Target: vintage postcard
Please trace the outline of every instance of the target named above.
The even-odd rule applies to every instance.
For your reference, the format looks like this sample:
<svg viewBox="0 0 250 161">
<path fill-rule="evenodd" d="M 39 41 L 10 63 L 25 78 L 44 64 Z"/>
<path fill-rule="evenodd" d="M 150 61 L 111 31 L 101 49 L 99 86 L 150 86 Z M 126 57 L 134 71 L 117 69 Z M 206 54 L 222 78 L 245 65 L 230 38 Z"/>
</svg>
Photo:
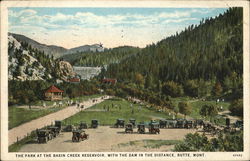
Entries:
<svg viewBox="0 0 250 161">
<path fill-rule="evenodd" d="M 249 1 L 237 1 L 1 1 L 1 160 L 138 160 L 250 160 L 249 149 L 249 104 Z"/>
</svg>

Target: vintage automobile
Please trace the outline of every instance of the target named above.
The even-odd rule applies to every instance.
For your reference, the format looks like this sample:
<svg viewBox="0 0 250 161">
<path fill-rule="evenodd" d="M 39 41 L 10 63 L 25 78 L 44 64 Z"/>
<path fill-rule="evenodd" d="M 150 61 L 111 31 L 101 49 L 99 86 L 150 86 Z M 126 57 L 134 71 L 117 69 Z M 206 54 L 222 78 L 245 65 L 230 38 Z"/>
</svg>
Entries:
<svg viewBox="0 0 250 161">
<path fill-rule="evenodd" d="M 177 121 L 173 119 L 168 119 L 166 121 L 167 123 L 167 127 L 170 128 L 176 128 Z"/>
<path fill-rule="evenodd" d="M 54 139 L 56 137 L 60 134 L 60 129 L 58 127 L 54 126 L 48 126 L 47 128 Z"/>
<path fill-rule="evenodd" d="M 141 134 L 145 134 L 145 124 L 143 123 L 141 123 L 137 125 L 138 130 L 136 131 Z"/>
<path fill-rule="evenodd" d="M 68 125 L 62 130 L 65 132 L 71 132 L 76 128 L 72 125 Z"/>
<path fill-rule="evenodd" d="M 84 132 L 86 131 L 78 129 L 77 130 L 73 130 L 72 133 L 72 142 L 77 142 L 82 141 L 88 139 L 89 135 Z"/>
<path fill-rule="evenodd" d="M 130 122 L 133 126 L 134 128 L 136 125 L 136 120 L 132 118 L 130 119 L 129 120 L 129 124 Z"/>
<path fill-rule="evenodd" d="M 241 120 L 237 120 L 234 124 L 235 129 L 236 128 L 243 129 L 243 121 Z"/>
<path fill-rule="evenodd" d="M 55 121 L 55 126 L 59 128 L 60 132 L 62 128 L 62 122 L 58 120 Z"/>
<path fill-rule="evenodd" d="M 163 119 L 162 118 L 159 122 L 160 129 L 161 128 L 166 128 L 167 126 L 167 120 Z"/>
<path fill-rule="evenodd" d="M 51 136 L 49 130 L 43 129 L 38 130 L 37 128 L 36 132 L 37 136 L 37 142 L 40 143 L 47 143 L 47 141 L 51 139 Z"/>
<path fill-rule="evenodd" d="M 193 120 L 187 120 L 186 122 L 185 120 L 184 128 L 191 129 L 189 128 L 193 128 Z"/>
<path fill-rule="evenodd" d="M 149 128 L 149 133 L 152 134 L 157 134 L 158 133 L 159 134 L 160 133 L 159 124 L 155 122 L 150 122 L 149 125 L 148 130 Z"/>
<path fill-rule="evenodd" d="M 114 126 L 115 127 L 117 128 L 120 127 L 124 128 L 125 123 L 124 119 L 117 119 L 117 120 Z"/>
<path fill-rule="evenodd" d="M 201 119 L 197 119 L 196 121 L 197 127 L 202 128 L 204 125 L 205 124 L 203 120 Z"/>
<path fill-rule="evenodd" d="M 179 128 L 184 128 L 184 127 L 186 120 L 184 119 L 177 119 L 176 127 Z"/>
<path fill-rule="evenodd" d="M 88 127 L 87 123 L 85 122 L 81 122 L 79 125 L 79 129 L 87 129 Z"/>
<path fill-rule="evenodd" d="M 94 119 L 91 121 L 91 128 L 97 128 L 99 124 L 98 120 Z"/>
<path fill-rule="evenodd" d="M 127 125 L 126 123 L 125 129 L 125 133 L 133 133 L 133 124 L 132 123 L 128 123 Z"/>
</svg>

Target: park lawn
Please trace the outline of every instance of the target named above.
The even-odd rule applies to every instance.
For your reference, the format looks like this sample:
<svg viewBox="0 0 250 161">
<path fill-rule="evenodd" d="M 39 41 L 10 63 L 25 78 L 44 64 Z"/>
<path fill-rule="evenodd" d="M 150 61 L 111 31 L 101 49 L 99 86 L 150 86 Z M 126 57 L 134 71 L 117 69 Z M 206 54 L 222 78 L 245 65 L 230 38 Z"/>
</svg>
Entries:
<svg viewBox="0 0 250 161">
<path fill-rule="evenodd" d="M 11 129 L 22 124 L 32 120 L 46 115 L 60 110 L 64 108 L 63 107 L 59 107 L 46 109 L 30 109 L 32 110 L 27 109 L 19 108 L 15 106 L 10 106 L 9 109 L 8 114 L 9 112 L 8 123 L 8 128 Z"/>
<path fill-rule="evenodd" d="M 230 104 L 229 102 L 218 102 L 216 105 L 216 101 L 202 101 L 198 100 L 200 101 L 191 102 L 190 104 L 192 107 L 192 113 L 190 115 L 191 117 L 196 118 L 201 118 L 201 115 L 199 113 L 202 106 L 207 104 L 208 105 L 215 105 L 219 107 L 219 109 L 222 105 L 223 109 L 224 110 L 228 110 L 228 108 Z"/>
<path fill-rule="evenodd" d="M 153 120 L 157 120 L 171 117 L 167 114 L 162 112 L 159 112 L 153 109 L 147 108 L 146 105 L 134 104 L 126 100 L 116 97 L 104 101 L 84 111 L 82 111 L 68 118 L 63 121 L 63 124 L 72 124 L 76 125 L 80 123 L 81 121 L 85 122 L 89 125 L 91 124 L 91 120 L 94 119 L 98 119 L 100 125 L 111 125 L 115 124 L 116 120 L 116 119 L 120 118 L 124 119 L 126 124 L 128 122 L 130 118 L 135 118 L 137 123 L 142 122 L 148 122 L 153 119 Z M 105 111 L 104 108 L 107 109 L 109 108 L 109 111 Z M 132 109 L 134 109 L 134 112 L 132 112 Z M 121 107 L 121 109 L 118 108 Z"/>
<path fill-rule="evenodd" d="M 230 103 L 228 102 L 220 102 L 216 103 L 216 101 L 203 101 L 198 99 L 194 99 L 189 97 L 179 97 L 177 98 L 173 98 L 171 99 L 173 102 L 176 108 L 178 108 L 178 103 L 182 101 L 184 101 L 188 102 L 191 107 L 192 107 L 192 111 L 190 115 L 189 116 L 196 119 L 201 119 L 202 117 L 199 113 L 202 106 L 206 104 L 209 105 L 215 105 L 219 107 L 220 109 L 221 105 L 223 107 L 223 111 L 226 110 L 228 110 Z M 225 125 L 225 120 L 222 116 L 218 115 L 213 119 L 217 121 L 215 123 L 219 125 Z M 209 118 L 204 118 L 207 120 L 209 120 Z"/>
<path fill-rule="evenodd" d="M 19 108 L 16 106 L 11 106 L 7 109 L 9 109 L 8 114 L 9 112 L 8 123 L 9 129 L 11 129 L 22 124 L 38 118 L 49 114 L 60 110 L 66 107 L 65 105 L 61 107 L 54 107 L 46 109 L 30 109 L 32 110 L 27 109 Z M 103 95 L 91 95 L 89 96 L 84 96 L 72 99 L 72 100 L 85 101 L 89 99 L 99 97 Z M 44 102 L 46 102 L 46 105 L 54 105 L 52 104 L 56 101 L 45 101 Z M 43 101 L 39 101 L 34 105 L 38 106 L 42 106 L 43 103 Z"/>
<path fill-rule="evenodd" d="M 67 102 L 68 100 L 79 101 L 87 101 L 89 99 L 95 98 L 103 96 L 102 94 L 97 94 L 93 95 L 87 95 L 83 96 L 70 99 L 71 98 L 65 97 L 64 98 L 62 101 L 63 102 Z M 59 101 L 49 101 L 42 100 L 38 101 L 31 103 L 31 105 L 36 106 L 42 106 L 44 102 L 47 106 L 51 106 L 56 102 L 58 103 Z"/>
</svg>

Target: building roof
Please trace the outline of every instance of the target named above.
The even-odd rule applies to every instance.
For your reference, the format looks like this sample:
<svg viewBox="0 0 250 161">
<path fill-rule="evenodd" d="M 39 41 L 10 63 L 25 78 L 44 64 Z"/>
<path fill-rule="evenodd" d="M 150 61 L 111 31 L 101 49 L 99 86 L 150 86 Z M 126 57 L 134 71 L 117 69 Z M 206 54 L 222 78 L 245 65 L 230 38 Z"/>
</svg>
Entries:
<svg viewBox="0 0 250 161">
<path fill-rule="evenodd" d="M 64 92 L 64 91 L 59 89 L 53 85 L 49 87 L 45 92 L 46 93 L 55 93 Z"/>
<path fill-rule="evenodd" d="M 114 84 L 118 81 L 116 79 L 104 78 L 102 81 L 105 83 L 109 82 Z"/>
<path fill-rule="evenodd" d="M 80 82 L 80 79 L 78 78 L 72 78 L 67 81 L 71 82 Z"/>
</svg>

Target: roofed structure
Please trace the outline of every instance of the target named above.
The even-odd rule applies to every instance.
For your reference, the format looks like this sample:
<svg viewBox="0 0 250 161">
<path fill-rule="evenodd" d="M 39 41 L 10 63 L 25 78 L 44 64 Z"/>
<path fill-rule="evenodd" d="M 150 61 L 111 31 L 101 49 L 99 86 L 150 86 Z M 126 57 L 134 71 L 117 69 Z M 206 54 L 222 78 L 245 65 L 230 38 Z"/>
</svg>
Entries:
<svg viewBox="0 0 250 161">
<path fill-rule="evenodd" d="M 62 100 L 63 96 L 62 98 L 62 95 L 64 91 L 59 89 L 53 85 L 51 86 L 44 92 L 45 100 L 51 100 L 49 101 L 56 100 Z"/>
</svg>

